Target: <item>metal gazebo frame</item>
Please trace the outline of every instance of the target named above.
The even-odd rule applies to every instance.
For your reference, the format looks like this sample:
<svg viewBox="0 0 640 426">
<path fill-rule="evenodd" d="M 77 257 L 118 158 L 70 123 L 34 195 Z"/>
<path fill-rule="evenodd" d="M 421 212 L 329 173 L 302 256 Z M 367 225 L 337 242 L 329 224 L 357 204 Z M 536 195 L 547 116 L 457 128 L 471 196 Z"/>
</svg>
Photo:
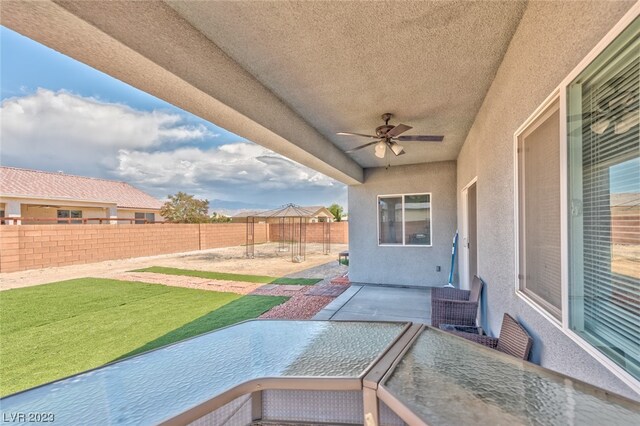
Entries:
<svg viewBox="0 0 640 426">
<path fill-rule="evenodd" d="M 291 262 L 301 262 L 306 260 L 306 247 L 307 239 L 306 232 L 309 221 L 315 212 L 300 206 L 293 204 L 288 204 L 279 208 L 252 215 L 247 217 L 246 228 L 246 256 L 249 258 L 255 258 L 255 222 L 264 220 L 271 226 L 278 226 L 277 239 L 278 244 L 277 251 L 282 253 L 289 251 L 291 255 Z M 323 254 L 330 254 L 331 236 L 330 221 L 322 222 L 322 236 Z M 273 235 L 270 231 L 268 235 Z"/>
</svg>

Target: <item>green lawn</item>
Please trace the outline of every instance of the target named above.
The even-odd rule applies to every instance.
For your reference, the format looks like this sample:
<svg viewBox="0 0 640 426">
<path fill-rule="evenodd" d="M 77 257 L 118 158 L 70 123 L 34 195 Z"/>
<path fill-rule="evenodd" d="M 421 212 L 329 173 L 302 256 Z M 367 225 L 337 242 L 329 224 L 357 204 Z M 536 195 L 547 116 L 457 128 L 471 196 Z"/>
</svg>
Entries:
<svg viewBox="0 0 640 426">
<path fill-rule="evenodd" d="M 242 295 L 134 282 L 92 278 L 84 278 L 0 292 L 0 395 L 4 395 L 102 365 L 108 362 L 167 344 L 211 330 L 256 317 L 288 299 L 286 297 Z"/>
<path fill-rule="evenodd" d="M 256 283 L 272 284 L 291 285 L 313 285 L 321 281 L 323 278 L 281 278 L 266 276 L 227 273 L 204 271 L 182 269 L 156 266 L 131 271 L 134 272 L 149 272 L 173 275 L 191 276 L 209 279 L 238 281 Z"/>
</svg>

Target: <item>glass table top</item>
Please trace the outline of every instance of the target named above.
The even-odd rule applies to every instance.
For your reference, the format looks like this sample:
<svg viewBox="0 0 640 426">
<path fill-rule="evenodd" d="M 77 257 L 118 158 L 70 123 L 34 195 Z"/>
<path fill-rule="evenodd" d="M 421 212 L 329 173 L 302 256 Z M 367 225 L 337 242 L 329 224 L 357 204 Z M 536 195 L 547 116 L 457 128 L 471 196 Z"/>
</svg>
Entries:
<svg viewBox="0 0 640 426">
<path fill-rule="evenodd" d="M 14 413 L 54 413 L 56 424 L 154 424 L 173 417 L 249 380 L 267 377 L 325 377 L 358 378 L 404 329 L 404 323 L 335 322 L 315 321 L 250 321 L 188 340 L 17 394 L 0 400 L 0 409 L 4 418 Z"/>
<path fill-rule="evenodd" d="M 421 419 L 430 425 L 475 424 L 507 425 L 536 424 L 584 424 L 601 425 L 640 424 L 640 405 L 615 395 L 607 394 L 602 390 L 495 351 L 487 349 L 439 331 L 427 328 L 419 336 L 383 384 L 384 388 Z"/>
</svg>

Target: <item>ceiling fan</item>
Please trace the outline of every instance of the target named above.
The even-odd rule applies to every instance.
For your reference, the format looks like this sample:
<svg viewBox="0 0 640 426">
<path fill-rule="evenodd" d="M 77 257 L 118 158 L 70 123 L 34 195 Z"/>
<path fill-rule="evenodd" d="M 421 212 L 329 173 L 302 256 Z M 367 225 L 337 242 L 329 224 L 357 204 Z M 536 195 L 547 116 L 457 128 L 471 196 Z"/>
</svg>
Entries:
<svg viewBox="0 0 640 426">
<path fill-rule="evenodd" d="M 413 128 L 404 124 L 390 125 L 389 121 L 392 117 L 392 113 L 384 113 L 381 117 L 386 123 L 375 129 L 376 136 L 372 135 L 348 132 L 340 132 L 336 135 L 347 136 L 357 136 L 369 138 L 377 140 L 362 145 L 350 150 L 345 153 L 351 153 L 375 144 L 375 155 L 379 158 L 384 158 L 388 147 L 396 156 L 405 154 L 404 147 L 399 144 L 399 142 L 417 141 L 424 142 L 441 142 L 445 136 L 427 135 L 421 135 L 399 136 L 403 133 Z"/>
</svg>

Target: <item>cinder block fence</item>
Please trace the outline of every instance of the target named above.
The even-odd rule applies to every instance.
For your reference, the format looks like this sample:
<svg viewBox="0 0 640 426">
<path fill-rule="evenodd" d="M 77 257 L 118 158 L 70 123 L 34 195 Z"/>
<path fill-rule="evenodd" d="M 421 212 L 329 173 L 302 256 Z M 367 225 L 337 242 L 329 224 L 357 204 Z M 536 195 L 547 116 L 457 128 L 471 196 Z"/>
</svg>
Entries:
<svg viewBox="0 0 640 426">
<path fill-rule="evenodd" d="M 176 253 L 242 245 L 246 240 L 246 225 L 241 223 L 229 223 L 227 224 L 166 224 L 144 225 L 6 225 L 0 226 L 0 272 L 11 272 L 50 267 L 90 263 L 109 260 Z M 348 243 L 348 225 L 345 221 L 331 224 L 332 243 Z M 269 242 L 269 224 L 255 224 L 255 243 Z M 322 235 L 321 223 L 308 224 L 309 242 L 317 242 L 315 235 Z"/>
</svg>

